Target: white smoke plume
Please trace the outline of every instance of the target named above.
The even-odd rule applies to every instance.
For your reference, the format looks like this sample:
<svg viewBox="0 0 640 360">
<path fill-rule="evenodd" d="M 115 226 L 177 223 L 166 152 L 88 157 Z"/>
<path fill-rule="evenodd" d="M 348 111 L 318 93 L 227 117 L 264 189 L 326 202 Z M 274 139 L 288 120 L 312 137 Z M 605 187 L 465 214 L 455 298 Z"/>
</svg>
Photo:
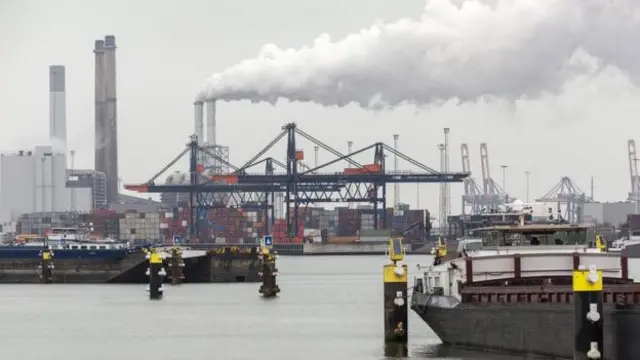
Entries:
<svg viewBox="0 0 640 360">
<path fill-rule="evenodd" d="M 535 97 L 545 92 L 557 93 L 567 81 L 579 74 L 597 71 L 605 65 L 618 67 L 637 83 L 640 78 L 640 48 L 635 45 L 640 35 L 640 0 L 493 0 L 491 4 L 474 0 L 430 0 L 419 19 L 405 19 L 385 24 L 377 24 L 333 43 L 328 35 L 321 35 L 311 45 L 297 49 L 281 49 L 272 44 L 265 45 L 256 58 L 246 60 L 210 77 L 198 95 L 196 100 L 215 99 L 228 101 L 241 100 L 275 102 L 280 99 L 316 103 L 327 106 L 343 106 L 353 103 L 368 109 L 390 108 L 405 103 L 420 105 L 436 104 L 447 100 L 474 101 L 482 97 L 514 98 Z"/>
</svg>

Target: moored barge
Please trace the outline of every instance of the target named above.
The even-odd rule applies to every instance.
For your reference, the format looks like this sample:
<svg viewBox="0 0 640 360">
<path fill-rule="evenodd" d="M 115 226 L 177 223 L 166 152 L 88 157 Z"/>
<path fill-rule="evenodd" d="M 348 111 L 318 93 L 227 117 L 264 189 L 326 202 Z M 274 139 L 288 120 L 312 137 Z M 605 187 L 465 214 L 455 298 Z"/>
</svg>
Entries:
<svg viewBox="0 0 640 360">
<path fill-rule="evenodd" d="M 416 282 L 412 296 L 412 308 L 438 336 L 444 344 L 485 350 L 568 358 L 573 358 L 573 338 L 574 309 L 572 302 L 572 271 L 582 265 L 587 267 L 594 265 L 603 272 L 605 317 L 605 353 L 608 360 L 630 360 L 617 356 L 618 345 L 640 327 L 640 312 L 637 307 L 640 300 L 640 284 L 634 284 L 629 275 L 628 258 L 622 254 L 605 252 L 600 243 L 593 247 L 587 239 L 588 227 L 564 224 L 521 224 L 478 228 L 474 233 L 477 237 L 459 241 L 456 251 L 447 252 L 444 245 L 438 247 L 434 261 Z M 626 343 L 626 348 L 638 345 Z"/>
</svg>

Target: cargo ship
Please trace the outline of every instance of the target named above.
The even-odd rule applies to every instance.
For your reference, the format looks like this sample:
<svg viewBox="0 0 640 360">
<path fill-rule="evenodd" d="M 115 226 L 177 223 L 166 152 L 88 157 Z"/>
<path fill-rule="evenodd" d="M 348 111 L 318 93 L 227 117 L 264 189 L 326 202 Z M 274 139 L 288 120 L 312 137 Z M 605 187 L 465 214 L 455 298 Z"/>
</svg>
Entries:
<svg viewBox="0 0 640 360">
<path fill-rule="evenodd" d="M 47 248 L 54 251 L 56 259 L 64 260 L 67 259 L 74 259 L 81 260 L 85 259 L 100 260 L 119 260 L 125 257 L 130 249 L 128 243 L 115 241 L 110 239 L 91 239 L 89 236 L 89 229 L 68 227 L 70 228 L 52 228 L 47 235 L 42 238 L 31 238 L 25 241 L 20 238 L 15 241 L 0 246 L 0 259 L 39 259 L 41 249 Z"/>
<path fill-rule="evenodd" d="M 582 265 L 587 267 L 594 265 L 603 271 L 605 317 L 605 354 L 611 354 L 608 359 L 628 360 L 615 356 L 618 327 L 640 327 L 640 317 L 629 315 L 622 320 L 615 316 L 622 308 L 627 314 L 637 309 L 640 296 L 640 284 L 634 284 L 629 274 L 627 257 L 619 252 L 606 252 L 600 241 L 591 242 L 587 240 L 588 226 L 561 224 L 526 224 L 523 219 L 518 224 L 487 227 L 476 229 L 471 237 L 459 241 L 455 251 L 447 251 L 446 245 L 439 245 L 435 250 L 435 257 L 421 278 L 416 279 L 412 293 L 411 307 L 437 335 L 444 344 L 483 350 L 567 358 L 573 358 L 573 336 L 574 308 L 572 304 L 572 271 Z"/>
</svg>

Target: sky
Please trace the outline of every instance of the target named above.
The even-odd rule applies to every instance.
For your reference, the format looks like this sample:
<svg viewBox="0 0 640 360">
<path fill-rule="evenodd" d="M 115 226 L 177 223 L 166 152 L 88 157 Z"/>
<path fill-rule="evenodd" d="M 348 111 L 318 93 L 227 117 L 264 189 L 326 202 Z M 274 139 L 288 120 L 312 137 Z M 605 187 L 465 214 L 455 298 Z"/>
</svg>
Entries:
<svg viewBox="0 0 640 360">
<path fill-rule="evenodd" d="M 67 74 L 67 148 L 76 150 L 75 168 L 93 168 L 94 79 L 93 42 L 109 34 L 117 36 L 119 174 L 125 184 L 147 181 L 183 149 L 193 129 L 193 102 L 209 77 L 259 54 L 265 43 L 295 49 L 312 44 L 321 33 L 338 40 L 371 26 L 404 18 L 418 19 L 424 11 L 425 0 L 394 2 L 379 0 L 300 2 L 290 0 L 254 1 L 245 0 L 191 1 L 155 0 L 124 1 L 62 0 L 0 0 L 0 143 L 0 149 L 9 152 L 48 142 L 48 65 L 65 65 Z M 502 100 L 445 101 L 427 106 L 401 105 L 388 110 L 364 109 L 359 106 L 327 107 L 318 104 L 281 101 L 274 105 L 244 101 L 219 102 L 217 109 L 217 141 L 230 147 L 230 163 L 242 165 L 277 135 L 284 123 L 296 122 L 301 129 L 342 152 L 352 140 L 356 149 L 380 141 L 393 145 L 393 133 L 399 134 L 399 151 L 437 170 L 440 166 L 438 146 L 443 140 L 443 127 L 450 127 L 451 170 L 461 170 L 460 143 L 468 143 L 473 177 L 480 177 L 479 144 L 485 142 L 488 146 L 492 176 L 502 185 L 502 165 L 506 165 L 506 189 L 513 196 L 526 199 L 525 172 L 530 171 L 530 200 L 542 196 L 566 175 L 588 194 L 592 177 L 596 201 L 623 201 L 630 189 L 627 141 L 640 133 L 640 123 L 636 119 L 640 105 L 640 91 L 625 68 L 605 64 L 596 71 L 577 75 L 567 80 L 553 93 Z M 439 186 L 435 184 L 403 185 L 400 189 L 400 201 L 429 209 L 437 215 Z M 462 184 L 451 184 L 452 213 L 460 212 Z M 629 48 L 622 40 L 611 39 L 609 51 Z M 268 155 L 284 159 L 284 142 Z M 320 162 L 330 161 L 334 157 L 321 151 Z M 312 145 L 299 140 L 300 146 L 312 154 Z M 418 170 L 400 160 L 400 170 Z M 528 50 L 519 62 L 539 55 Z M 549 36 L 548 48 L 559 47 Z M 176 170 L 187 169 L 184 162 Z"/>
</svg>

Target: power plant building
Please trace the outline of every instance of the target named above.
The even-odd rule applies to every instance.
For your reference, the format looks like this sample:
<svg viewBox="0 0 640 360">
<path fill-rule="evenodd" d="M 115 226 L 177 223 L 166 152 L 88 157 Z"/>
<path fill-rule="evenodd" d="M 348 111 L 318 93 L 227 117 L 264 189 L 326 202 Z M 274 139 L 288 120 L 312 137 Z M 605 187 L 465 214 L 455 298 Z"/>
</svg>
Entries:
<svg viewBox="0 0 640 360">
<path fill-rule="evenodd" d="M 23 150 L 9 154 L 0 154 L 0 223 L 6 224 L 15 222 L 21 214 L 36 212 L 52 212 L 69 211 L 71 207 L 71 192 L 66 186 L 67 179 L 66 158 L 64 153 L 54 152 L 51 146 L 40 146 L 31 151 Z M 90 211 L 92 207 L 92 194 L 90 189 L 80 189 L 74 194 L 77 211 Z"/>
</svg>

